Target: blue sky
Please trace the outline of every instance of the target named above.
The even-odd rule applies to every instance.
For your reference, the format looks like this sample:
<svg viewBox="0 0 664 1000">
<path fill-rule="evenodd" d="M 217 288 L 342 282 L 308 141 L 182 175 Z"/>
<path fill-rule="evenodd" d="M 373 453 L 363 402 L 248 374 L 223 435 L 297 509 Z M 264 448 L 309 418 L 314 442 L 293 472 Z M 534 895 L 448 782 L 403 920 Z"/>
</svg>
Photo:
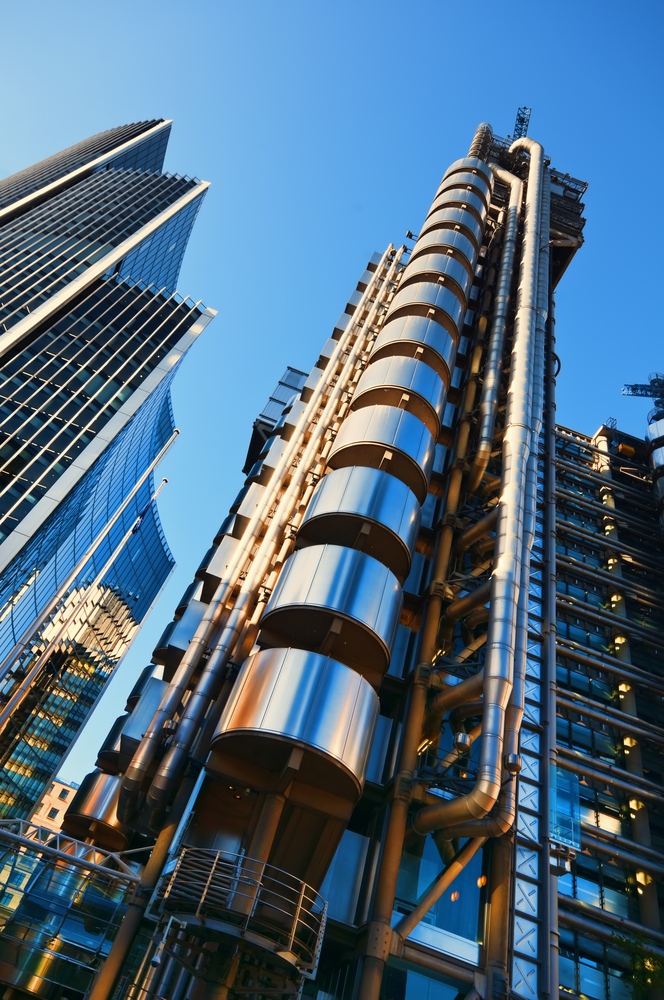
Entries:
<svg viewBox="0 0 664 1000">
<path fill-rule="evenodd" d="M 175 119 L 165 168 L 212 181 L 187 252 L 179 289 L 220 312 L 183 365 L 174 389 L 175 419 L 183 434 L 159 471 L 171 480 L 160 498 L 160 515 L 179 566 L 96 716 L 62 770 L 66 778 L 80 779 L 92 764 L 96 749 L 166 623 L 242 482 L 240 471 L 254 418 L 286 365 L 310 368 L 371 253 L 418 230 L 446 165 L 465 154 L 477 122 L 487 119 L 499 134 L 510 133 L 519 104 L 533 107 L 530 135 L 542 142 L 556 167 L 588 182 L 586 242 L 558 289 L 557 306 L 558 351 L 562 359 L 558 401 L 559 421 L 589 433 L 610 415 L 631 433 L 643 434 L 648 403 L 619 396 L 623 381 L 642 381 L 654 369 L 664 369 L 660 243 L 663 78 L 661 52 L 664 7 L 654 0 L 539 3 L 510 0 L 472 3 L 322 0 L 188 0 L 115 0 L 112 5 L 80 0 L 2 2 L 3 37 L 0 175 L 6 175 L 106 127 L 155 116 Z"/>
</svg>

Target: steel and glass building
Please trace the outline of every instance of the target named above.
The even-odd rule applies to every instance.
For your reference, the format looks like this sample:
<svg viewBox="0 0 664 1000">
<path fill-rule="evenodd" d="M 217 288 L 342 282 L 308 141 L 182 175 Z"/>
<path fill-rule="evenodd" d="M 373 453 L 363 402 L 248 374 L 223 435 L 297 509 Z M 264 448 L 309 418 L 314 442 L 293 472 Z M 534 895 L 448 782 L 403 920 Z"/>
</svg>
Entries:
<svg viewBox="0 0 664 1000">
<path fill-rule="evenodd" d="M 582 241 L 584 183 L 553 167 L 540 144 L 524 136 L 504 141 L 482 124 L 466 156 L 448 167 L 417 238 L 373 256 L 309 373 L 287 372 L 254 428 L 241 489 L 146 668 L 66 813 L 57 843 L 34 828 L 13 835 L 40 862 L 0 938 L 0 978 L 18 996 L 199 1000 L 302 996 L 325 1000 L 444 1000 L 489 998 L 618 1000 L 656 994 L 664 962 L 660 907 L 664 861 L 661 613 L 664 560 L 658 505 L 664 465 L 664 421 L 654 420 L 646 444 L 607 425 L 591 436 L 556 425 L 554 296 Z"/>
<path fill-rule="evenodd" d="M 171 122 L 154 120 L 108 130 L 0 182 L 0 762 L 0 818 L 27 818 L 55 773 L 173 568 L 154 502 L 153 467 L 175 437 L 169 387 L 182 357 L 209 321 L 213 312 L 179 295 L 175 287 L 188 237 L 207 185 L 194 179 L 162 173 Z"/>
</svg>

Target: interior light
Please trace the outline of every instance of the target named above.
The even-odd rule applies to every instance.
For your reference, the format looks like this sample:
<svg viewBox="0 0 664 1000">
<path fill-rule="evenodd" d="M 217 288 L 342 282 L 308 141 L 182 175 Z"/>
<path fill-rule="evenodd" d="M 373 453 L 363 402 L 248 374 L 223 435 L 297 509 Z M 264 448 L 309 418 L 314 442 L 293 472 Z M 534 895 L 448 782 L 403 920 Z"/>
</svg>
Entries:
<svg viewBox="0 0 664 1000">
<path fill-rule="evenodd" d="M 456 902 L 459 898 L 459 891 L 455 891 L 451 894 L 450 898 L 452 902 Z"/>
</svg>

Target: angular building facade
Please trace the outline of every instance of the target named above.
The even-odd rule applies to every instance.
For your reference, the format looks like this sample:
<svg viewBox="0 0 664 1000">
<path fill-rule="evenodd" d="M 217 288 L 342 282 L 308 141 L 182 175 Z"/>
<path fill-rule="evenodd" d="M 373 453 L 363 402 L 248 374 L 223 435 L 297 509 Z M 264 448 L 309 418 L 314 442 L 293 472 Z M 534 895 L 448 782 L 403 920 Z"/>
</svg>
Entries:
<svg viewBox="0 0 664 1000">
<path fill-rule="evenodd" d="M 652 424 L 648 445 L 605 425 L 592 437 L 556 425 L 554 293 L 582 240 L 584 184 L 551 166 L 541 145 L 523 136 L 510 144 L 481 125 L 466 156 L 448 168 L 415 243 L 374 255 L 308 376 L 289 371 L 253 430 L 243 486 L 146 668 L 62 820 L 62 835 L 13 830 L 14 859 L 36 858 L 32 880 L 0 936 L 0 979 L 15 997 L 200 1000 L 301 996 L 325 1000 L 432 1000 L 575 997 L 610 1000 L 657 994 L 664 966 L 660 881 L 664 873 L 662 810 L 662 544 L 653 482 L 664 467 L 661 426 Z"/>
<path fill-rule="evenodd" d="M 107 131 L 0 182 L 0 761 L 0 817 L 26 819 L 59 766 L 174 566 L 154 505 L 153 467 L 175 438 L 169 387 L 181 358 L 210 320 L 212 312 L 177 294 L 175 286 L 187 240 L 207 185 L 161 173 L 171 122 L 149 121 Z"/>
</svg>

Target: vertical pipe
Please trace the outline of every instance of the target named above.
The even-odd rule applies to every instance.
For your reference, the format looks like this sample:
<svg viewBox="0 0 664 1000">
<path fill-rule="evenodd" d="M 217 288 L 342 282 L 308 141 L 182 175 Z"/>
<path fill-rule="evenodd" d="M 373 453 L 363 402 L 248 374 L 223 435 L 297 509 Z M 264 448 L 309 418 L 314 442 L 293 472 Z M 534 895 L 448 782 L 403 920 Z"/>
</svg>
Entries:
<svg viewBox="0 0 664 1000">
<path fill-rule="evenodd" d="M 551 770 L 556 764 L 556 693 L 557 689 L 556 670 L 556 507 L 555 488 L 556 409 L 555 392 L 556 387 L 555 322 L 553 294 L 550 290 L 547 345 L 546 350 L 544 502 L 543 577 L 542 636 L 542 718 L 541 839 L 542 843 L 540 881 L 542 897 L 540 916 L 541 992 L 551 1000 L 557 1000 L 559 991 L 558 966 L 559 948 L 557 883 L 549 868 L 550 859 Z"/>
</svg>

